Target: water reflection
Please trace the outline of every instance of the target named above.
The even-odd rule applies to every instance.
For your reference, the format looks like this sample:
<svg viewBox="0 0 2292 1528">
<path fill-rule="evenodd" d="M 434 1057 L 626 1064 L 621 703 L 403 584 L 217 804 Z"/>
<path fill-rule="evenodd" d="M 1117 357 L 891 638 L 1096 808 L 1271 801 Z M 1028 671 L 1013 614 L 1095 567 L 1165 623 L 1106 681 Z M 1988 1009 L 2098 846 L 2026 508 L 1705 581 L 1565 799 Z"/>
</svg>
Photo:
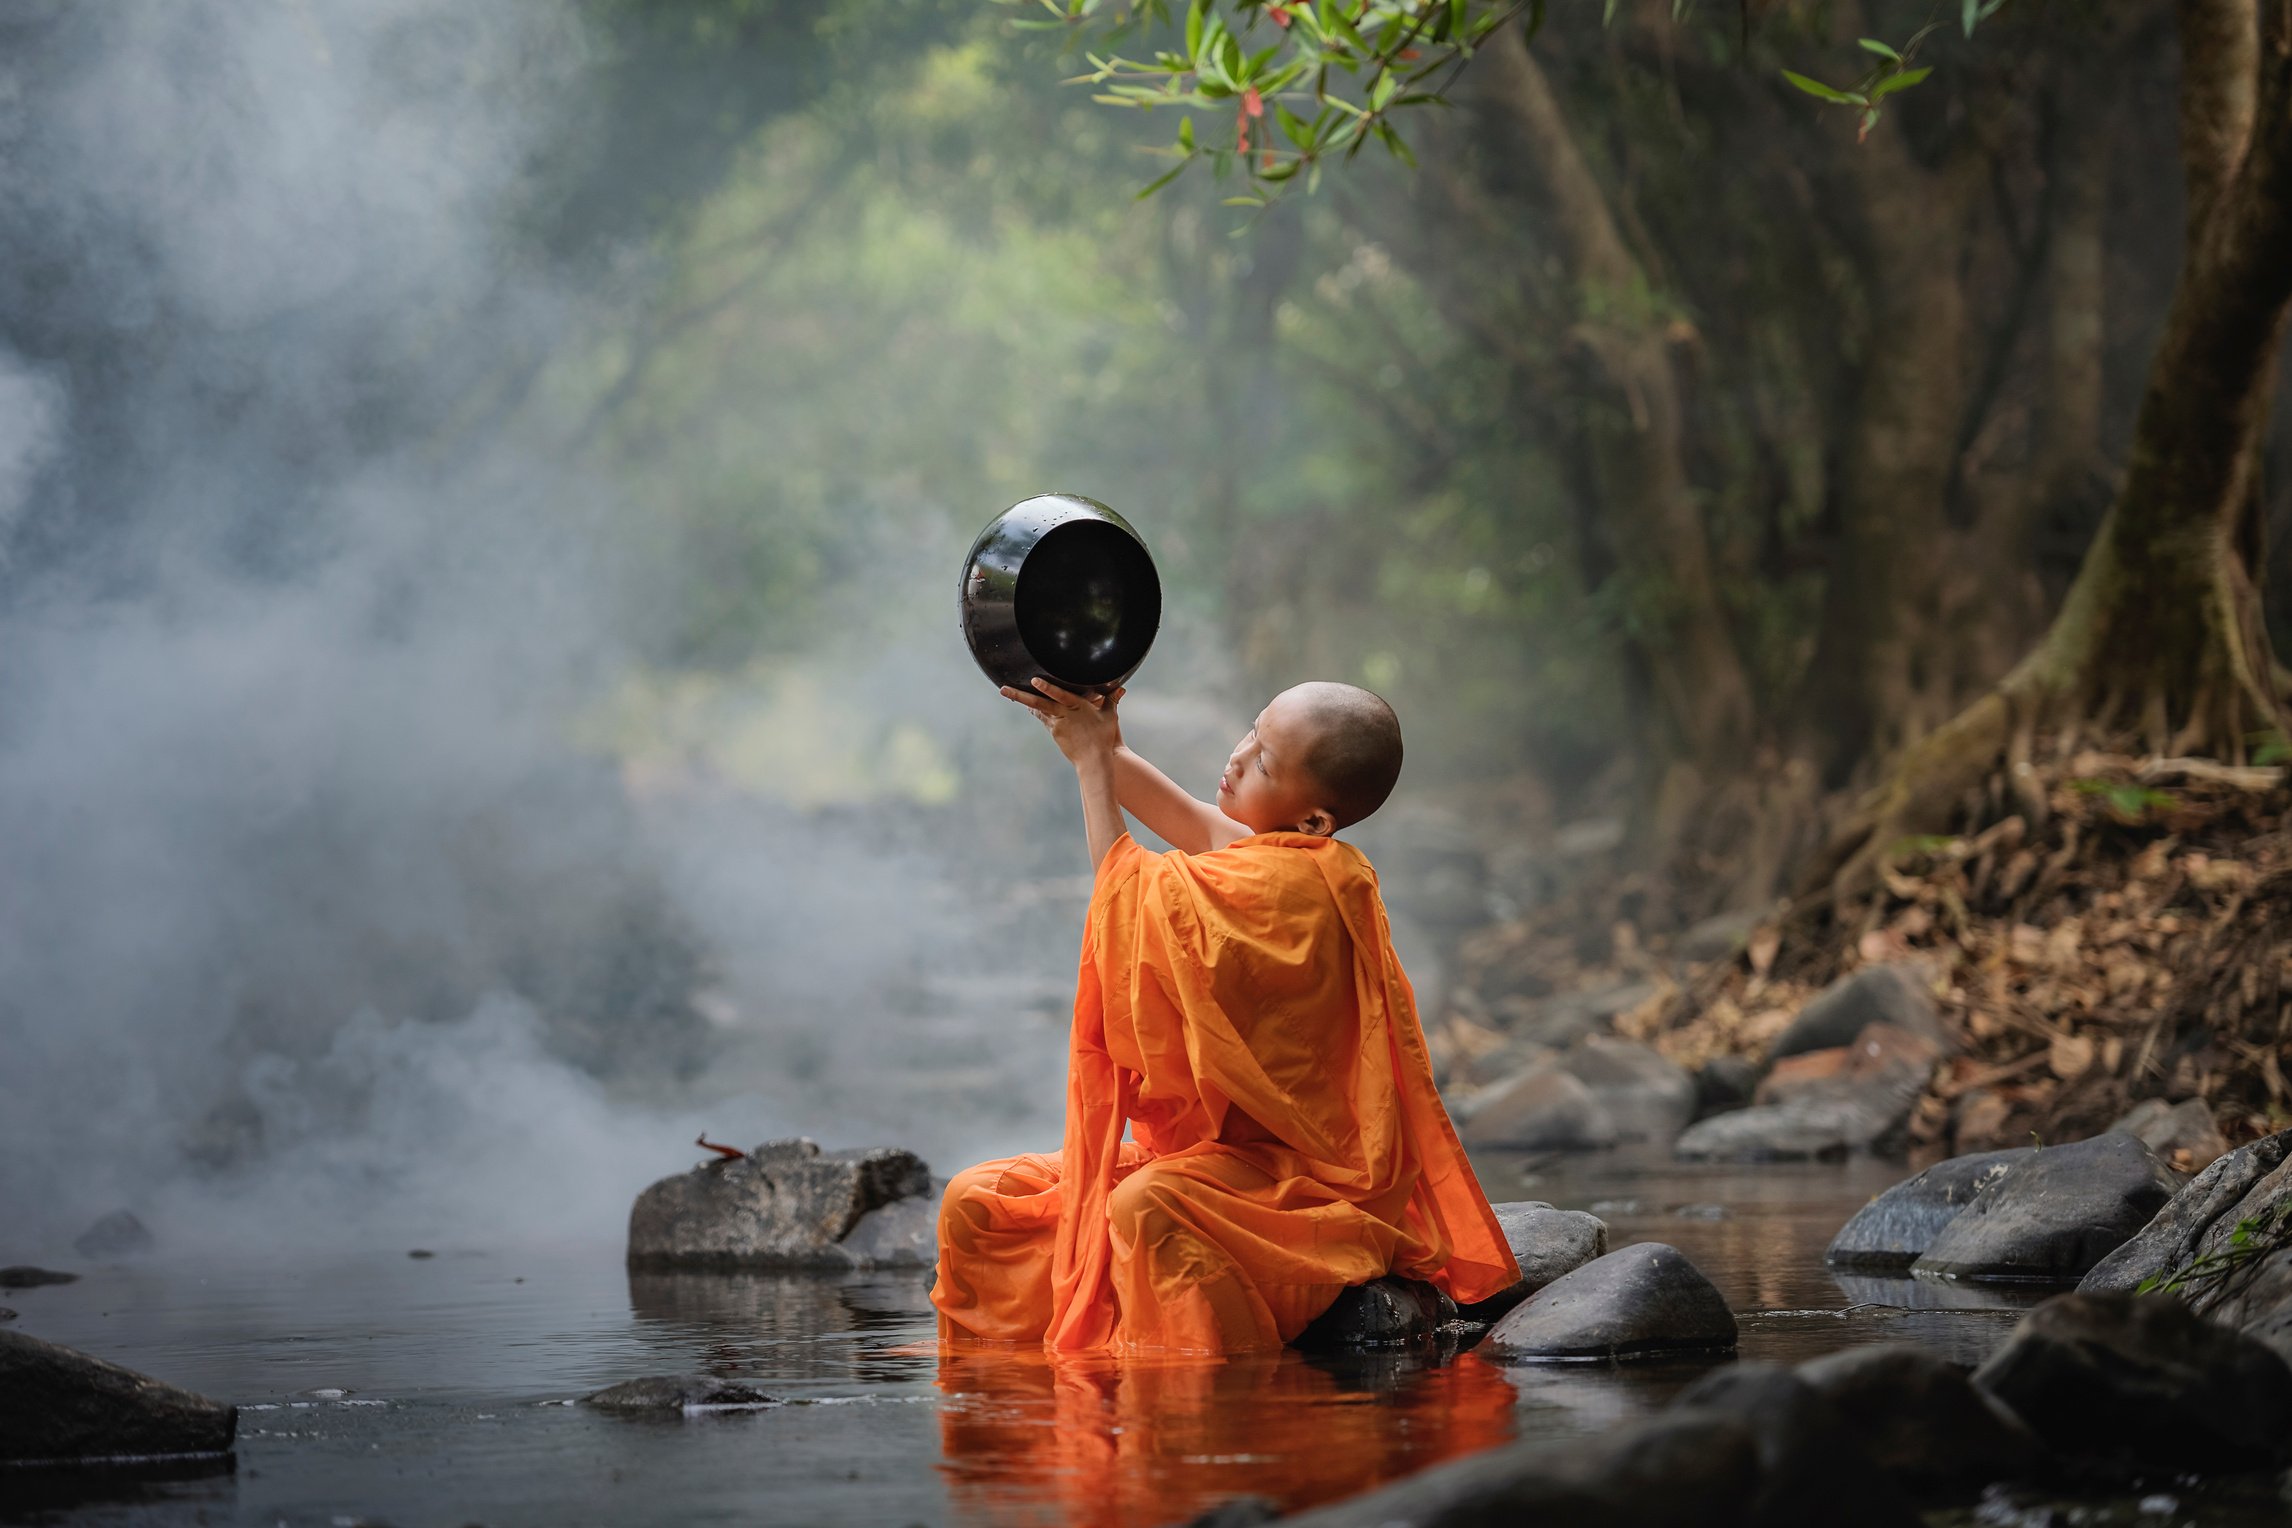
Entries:
<svg viewBox="0 0 2292 1528">
<path fill-rule="evenodd" d="M 948 1484 L 954 1521 L 971 1523 L 1058 1522 L 1089 1528 L 1140 1528 L 1180 1521 L 1234 1495 L 1257 1495 L 1292 1510 L 1351 1494 L 1445 1459 L 1504 1443 L 1513 1436 L 1517 1393 L 1499 1369 L 1468 1354 L 1446 1363 L 1384 1357 L 1318 1364 L 1292 1352 L 1217 1361 L 1053 1360 L 1038 1351 L 950 1343 L 940 1356 L 942 1475 Z"/>
</svg>

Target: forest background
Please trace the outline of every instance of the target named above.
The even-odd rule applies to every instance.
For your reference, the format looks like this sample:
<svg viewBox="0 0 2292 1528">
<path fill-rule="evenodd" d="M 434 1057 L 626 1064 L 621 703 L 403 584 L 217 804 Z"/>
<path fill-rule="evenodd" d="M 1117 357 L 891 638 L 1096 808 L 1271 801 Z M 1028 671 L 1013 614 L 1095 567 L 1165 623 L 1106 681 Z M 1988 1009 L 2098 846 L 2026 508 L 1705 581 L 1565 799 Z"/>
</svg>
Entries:
<svg viewBox="0 0 2292 1528">
<path fill-rule="evenodd" d="M 1413 164 L 1375 148 L 1252 206 L 1253 178 L 1192 170 L 1146 199 L 1176 125 L 1069 81 L 1120 14 L 937 0 L 594 0 L 465 14 L 429 0 L 334 8 L 12 10 L 6 195 L 20 238 L 0 284 L 0 823 L 12 852 L 0 938 L 0 1034 L 18 1055 L 0 1187 L 64 1219 L 123 1198 L 148 1158 L 122 1140 L 92 1180 L 72 1134 L 106 1111 L 141 1120 L 203 1182 L 297 1161 L 368 1175 L 378 1130 L 484 1214 L 469 1159 L 577 1128 L 616 1206 L 633 1167 L 604 1117 L 637 1098 L 650 1141 L 747 1088 L 770 1119 L 981 1155 L 1057 1114 L 1058 1006 L 1081 882 L 1068 784 L 1030 726 L 995 705 L 955 640 L 952 584 L 968 538 L 1004 504 L 1049 488 L 1090 493 L 1140 526 L 1171 595 L 1164 635 L 1130 702 L 1136 741 L 1202 784 L 1263 696 L 1304 676 L 1356 680 L 1393 698 L 1411 739 L 1403 795 L 1370 832 L 1438 1029 L 1490 970 L 1609 980 L 1718 919 L 1734 1004 L 1787 897 L 1886 894 L 1783 954 L 1809 984 L 1880 939 L 1933 944 L 1936 918 L 1894 860 L 2082 800 L 2128 863 L 2193 799 L 2136 775 L 2143 753 L 2273 768 L 2282 685 L 2256 710 L 2116 646 L 2042 736 L 2000 734 L 1925 817 L 1850 836 L 1864 791 L 2002 680 L 2054 624 L 2125 481 L 2175 296 L 2253 119 L 2285 121 L 2282 5 L 2075 3 L 1826 3 L 1438 6 L 1503 20 L 1440 105 L 1391 101 Z M 2244 579 L 2233 619 L 2292 631 L 2292 416 L 2277 381 L 2282 299 L 2244 327 L 2254 413 L 2216 545 Z M 1876 60 L 1866 36 L 1933 68 L 1868 124 L 1784 76 L 1848 83 Z M 2040 1014 L 1993 1034 L 2001 1066 L 2044 1052 L 2065 1087 L 2099 1064 L 2070 1022 Z M 2110 1063 L 2117 1091 L 2206 1087 L 2202 1045 Z M 1197 111 L 1201 144 L 1275 131 L 1234 96 Z M 1668 965 L 1652 1025 L 1695 1019 L 1713 995 Z M 2224 419 L 2204 356 L 2161 394 Z M 2150 627 L 2162 653 L 2210 618 L 2189 599 Z M 1299 34 L 1255 4 L 1219 11 L 1275 42 Z M 2281 1076 L 2238 1095 L 2254 1122 L 2285 1104 Z M 1184 12 L 1164 11 L 1140 46 L 1179 46 Z"/>
</svg>

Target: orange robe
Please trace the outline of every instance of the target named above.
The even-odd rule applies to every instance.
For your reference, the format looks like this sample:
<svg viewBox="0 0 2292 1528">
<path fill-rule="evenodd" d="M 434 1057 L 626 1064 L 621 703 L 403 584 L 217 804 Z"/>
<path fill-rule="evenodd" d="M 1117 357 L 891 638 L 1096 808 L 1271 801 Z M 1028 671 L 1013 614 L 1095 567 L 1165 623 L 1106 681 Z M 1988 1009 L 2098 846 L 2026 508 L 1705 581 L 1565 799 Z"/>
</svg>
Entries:
<svg viewBox="0 0 2292 1528">
<path fill-rule="evenodd" d="M 1053 1352 L 1143 1351 L 1228 1353 L 1276 1347 L 1292 1339 L 1346 1287 L 1390 1273 L 1429 1280 L 1468 1303 L 1514 1284 L 1519 1271 L 1435 1090 L 1411 990 L 1395 956 L 1373 869 L 1357 849 L 1331 838 L 1262 834 L 1205 855 L 1149 854 L 1125 834 L 1100 864 L 1086 926 L 1071 1039 L 1067 1121 L 1062 1151 L 986 1162 L 955 1177 L 941 1203 L 936 1304 L 941 1336 L 1041 1342 Z"/>
</svg>

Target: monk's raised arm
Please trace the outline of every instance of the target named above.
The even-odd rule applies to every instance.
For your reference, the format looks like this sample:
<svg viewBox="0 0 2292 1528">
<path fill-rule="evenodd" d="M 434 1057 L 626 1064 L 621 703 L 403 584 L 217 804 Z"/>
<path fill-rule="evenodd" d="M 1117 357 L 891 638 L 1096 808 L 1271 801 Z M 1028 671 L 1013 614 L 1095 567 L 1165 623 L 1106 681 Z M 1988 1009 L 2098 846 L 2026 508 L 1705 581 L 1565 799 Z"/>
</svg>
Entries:
<svg viewBox="0 0 2292 1528">
<path fill-rule="evenodd" d="M 1174 848 L 1190 854 L 1204 853 L 1249 835 L 1251 829 L 1227 817 L 1215 807 L 1192 796 L 1157 767 L 1120 744 L 1114 751 L 1115 781 L 1118 798 L 1123 809 Z"/>
</svg>

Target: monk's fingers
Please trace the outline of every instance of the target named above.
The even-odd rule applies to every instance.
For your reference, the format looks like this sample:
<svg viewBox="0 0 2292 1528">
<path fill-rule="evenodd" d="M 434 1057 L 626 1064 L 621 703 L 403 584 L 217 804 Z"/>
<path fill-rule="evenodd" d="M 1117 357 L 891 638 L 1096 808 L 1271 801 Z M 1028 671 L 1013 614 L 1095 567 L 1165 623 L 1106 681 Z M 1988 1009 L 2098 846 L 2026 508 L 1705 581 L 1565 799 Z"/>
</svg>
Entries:
<svg viewBox="0 0 2292 1528">
<path fill-rule="evenodd" d="M 1037 677 L 1032 681 L 1033 687 L 1052 703 L 1068 708 L 1078 707 L 1087 703 L 1093 703 L 1093 698 L 1065 688 L 1045 678 Z"/>
<path fill-rule="evenodd" d="M 998 692 L 1002 696 L 1038 714 L 1047 717 L 1053 709 L 1052 704 L 1041 697 L 1011 686 L 1001 686 Z"/>
</svg>

